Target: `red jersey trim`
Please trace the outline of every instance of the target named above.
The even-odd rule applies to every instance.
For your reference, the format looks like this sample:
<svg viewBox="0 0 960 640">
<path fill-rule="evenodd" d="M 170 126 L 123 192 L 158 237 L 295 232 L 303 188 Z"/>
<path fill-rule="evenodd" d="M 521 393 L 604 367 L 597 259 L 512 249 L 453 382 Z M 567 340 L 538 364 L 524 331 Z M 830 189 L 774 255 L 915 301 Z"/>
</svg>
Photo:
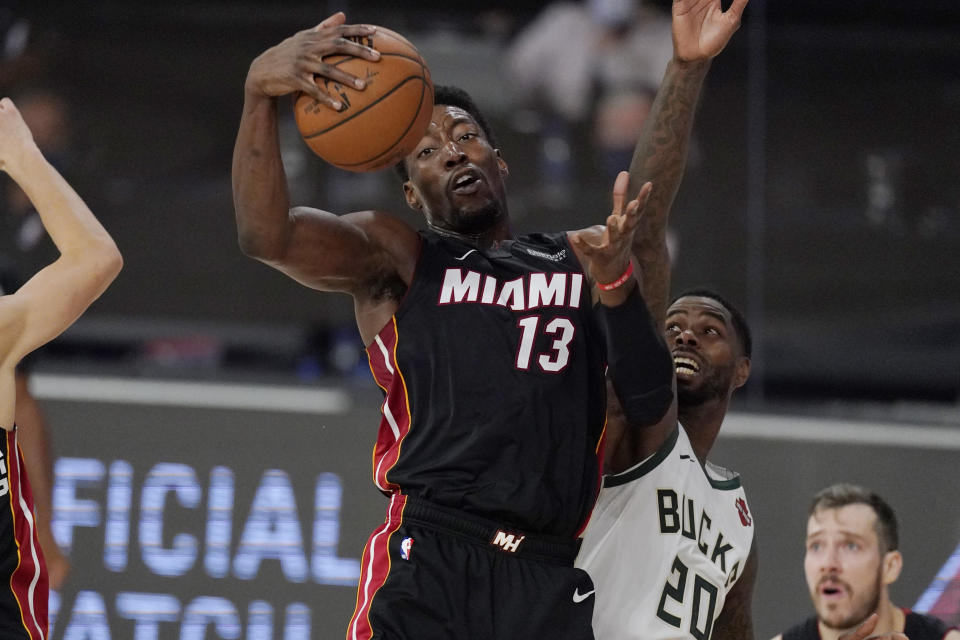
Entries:
<svg viewBox="0 0 960 640">
<path fill-rule="evenodd" d="M 403 523 L 403 513 L 407 499 L 404 495 L 394 494 L 391 499 L 385 523 L 370 536 L 361 559 L 361 570 L 355 611 L 347 630 L 346 640 L 369 640 L 374 633 L 369 616 L 372 601 L 389 576 L 392 562 L 389 551 L 390 539 Z"/>
<path fill-rule="evenodd" d="M 408 392 L 404 377 L 397 361 L 397 349 L 399 338 L 395 315 L 391 320 L 378 334 L 367 350 L 369 364 L 375 381 L 386 394 L 381 408 L 382 418 L 373 452 L 373 472 L 375 485 L 385 492 L 394 493 L 400 490 L 399 486 L 389 481 L 387 474 L 398 461 L 403 440 L 409 432 L 411 423 L 411 415 Z"/>
</svg>

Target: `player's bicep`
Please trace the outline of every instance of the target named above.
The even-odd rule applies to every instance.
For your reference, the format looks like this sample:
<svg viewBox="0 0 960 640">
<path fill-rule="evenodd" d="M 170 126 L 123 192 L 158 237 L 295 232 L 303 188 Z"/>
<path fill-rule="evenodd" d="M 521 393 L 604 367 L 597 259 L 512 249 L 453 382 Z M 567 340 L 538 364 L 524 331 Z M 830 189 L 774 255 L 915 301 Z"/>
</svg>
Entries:
<svg viewBox="0 0 960 640">
<path fill-rule="evenodd" d="M 370 280 L 382 274 L 401 270 L 404 256 L 415 257 L 414 245 L 417 234 L 406 225 L 381 213 L 369 211 L 340 216 L 321 210 L 303 207 L 291 209 L 289 231 L 284 251 L 278 256 L 263 260 L 306 286 L 320 290 L 354 293 L 365 288 Z M 394 245 L 406 245 L 395 252 Z M 389 233 L 385 233 L 380 227 L 389 227 Z"/>
<path fill-rule="evenodd" d="M 753 544 L 742 574 L 726 596 L 723 609 L 714 626 L 714 633 L 712 637 L 716 640 L 755 640 L 752 616 L 752 601 L 757 572 L 757 561 L 756 539 Z"/>
</svg>

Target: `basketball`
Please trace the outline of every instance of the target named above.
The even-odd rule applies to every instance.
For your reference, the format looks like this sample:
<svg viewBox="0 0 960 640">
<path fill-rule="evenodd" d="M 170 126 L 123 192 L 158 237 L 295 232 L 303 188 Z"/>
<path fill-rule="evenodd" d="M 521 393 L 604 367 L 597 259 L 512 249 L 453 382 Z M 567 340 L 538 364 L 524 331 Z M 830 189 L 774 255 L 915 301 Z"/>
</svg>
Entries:
<svg viewBox="0 0 960 640">
<path fill-rule="evenodd" d="M 294 106 L 296 124 L 305 142 L 319 156 L 336 167 L 355 172 L 376 171 L 393 165 L 411 152 L 426 131 L 433 110 L 433 87 L 429 70 L 416 48 L 405 38 L 394 31 L 378 26 L 373 35 L 360 37 L 357 41 L 380 52 L 380 60 L 374 61 L 343 55 L 327 56 L 324 61 L 366 81 L 366 89 L 360 90 L 323 77 L 315 78 L 321 89 L 340 100 L 342 107 L 337 112 L 303 92 L 297 96 Z"/>
</svg>

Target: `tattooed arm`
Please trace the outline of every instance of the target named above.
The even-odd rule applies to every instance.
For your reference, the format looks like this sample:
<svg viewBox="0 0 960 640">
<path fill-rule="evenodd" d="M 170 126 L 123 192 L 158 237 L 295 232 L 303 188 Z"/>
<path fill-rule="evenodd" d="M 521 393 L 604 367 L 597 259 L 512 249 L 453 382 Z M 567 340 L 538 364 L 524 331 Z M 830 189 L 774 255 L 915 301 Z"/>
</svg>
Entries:
<svg viewBox="0 0 960 640">
<path fill-rule="evenodd" d="M 645 299 L 658 326 L 662 326 L 665 318 L 670 286 L 670 266 L 666 243 L 666 232 L 669 213 L 684 172 L 695 110 L 703 82 L 713 57 L 720 53 L 739 26 L 747 0 L 735 0 L 726 12 L 722 11 L 720 0 L 674 0 L 672 14 L 674 53 L 640 136 L 631 162 L 629 194 L 637 193 L 646 181 L 653 182 L 653 189 L 639 227 L 634 236 L 633 254 L 640 272 Z"/>
<path fill-rule="evenodd" d="M 630 167 L 630 193 L 649 180 L 654 185 L 646 211 L 634 236 L 633 255 L 640 272 L 644 296 L 657 325 L 663 327 L 670 289 L 670 264 L 666 240 L 669 213 L 684 172 L 696 105 L 702 84 L 710 65 L 710 61 L 686 62 L 673 60 L 669 64 L 664 78 L 634 153 Z"/>
<path fill-rule="evenodd" d="M 741 16 L 748 0 L 734 0 L 727 11 L 723 13 L 720 0 L 673 0 L 672 27 L 674 54 L 640 134 L 629 169 L 628 197 L 637 194 L 645 182 L 652 182 L 652 190 L 632 242 L 632 256 L 645 300 L 656 327 L 664 327 L 670 291 L 670 262 L 666 242 L 668 216 L 684 172 L 695 110 L 703 82 L 713 58 L 720 53 L 739 26 Z M 625 429 L 618 400 L 612 390 L 608 395 L 608 413 L 606 467 L 608 472 L 617 472 L 629 467 L 656 451 L 677 426 L 675 404 L 660 422 L 640 430 Z"/>
</svg>

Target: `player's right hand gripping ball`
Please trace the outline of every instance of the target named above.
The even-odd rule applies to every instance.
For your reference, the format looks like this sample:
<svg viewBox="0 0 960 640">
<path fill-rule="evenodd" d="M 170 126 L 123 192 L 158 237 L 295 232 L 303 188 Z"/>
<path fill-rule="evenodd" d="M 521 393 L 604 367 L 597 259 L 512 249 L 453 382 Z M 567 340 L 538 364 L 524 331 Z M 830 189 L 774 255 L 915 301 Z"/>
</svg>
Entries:
<svg viewBox="0 0 960 640">
<path fill-rule="evenodd" d="M 297 126 L 304 140 L 315 153 L 334 166 L 354 172 L 374 171 L 394 165 L 413 150 L 426 131 L 433 110 L 433 86 L 429 70 L 421 55 L 407 39 L 393 31 L 379 26 L 372 35 L 357 37 L 357 41 L 380 52 L 380 60 L 374 61 L 347 55 L 327 56 L 324 61 L 367 81 L 365 89 L 360 90 L 323 77 L 315 78 L 321 89 L 339 100 L 343 106 L 339 112 L 305 94 L 298 95 L 294 107 Z"/>
</svg>

